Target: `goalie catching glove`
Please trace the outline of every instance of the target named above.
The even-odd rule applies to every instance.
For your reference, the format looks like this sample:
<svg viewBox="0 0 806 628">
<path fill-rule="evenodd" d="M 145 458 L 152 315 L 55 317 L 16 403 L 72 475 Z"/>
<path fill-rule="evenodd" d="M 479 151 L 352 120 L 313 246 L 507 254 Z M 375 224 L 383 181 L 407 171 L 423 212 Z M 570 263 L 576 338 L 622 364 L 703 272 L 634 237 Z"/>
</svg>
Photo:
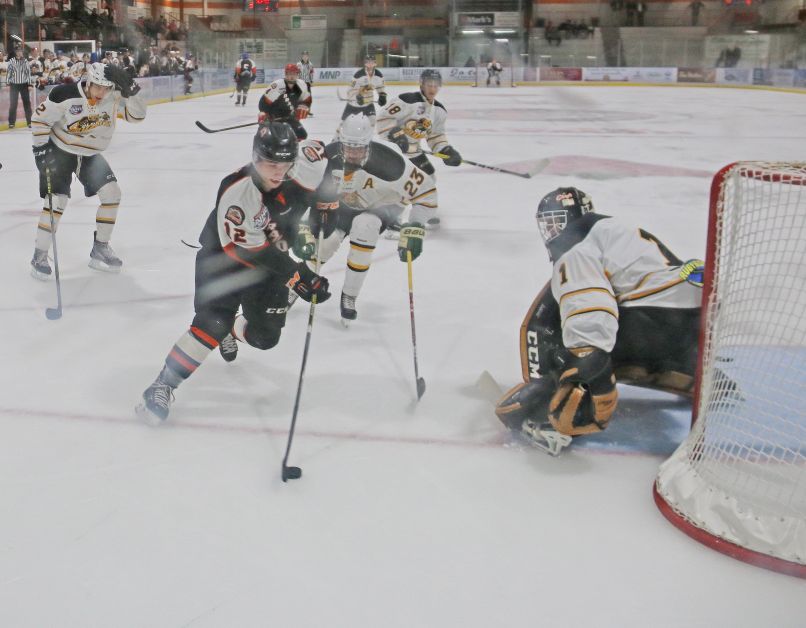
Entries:
<svg viewBox="0 0 806 628">
<path fill-rule="evenodd" d="M 425 229 L 423 224 L 414 222 L 403 224 L 400 229 L 398 248 L 399 257 L 401 261 L 407 262 L 407 253 L 410 252 L 412 260 L 416 259 L 422 252 Z"/>
<path fill-rule="evenodd" d="M 140 87 L 123 68 L 109 64 L 104 69 L 104 77 L 113 83 L 116 90 L 120 92 L 123 98 L 128 98 L 135 95 L 140 91 Z"/>
<path fill-rule="evenodd" d="M 549 406 L 548 418 L 552 426 L 560 433 L 573 436 L 598 432 L 605 429 L 617 405 L 618 395 L 609 352 L 593 347 L 583 347 L 569 350 L 563 358 L 564 368 L 559 378 L 559 387 L 552 397 Z"/>
<path fill-rule="evenodd" d="M 324 303 L 331 295 L 329 291 L 329 283 L 327 279 L 315 273 L 309 269 L 305 262 L 302 262 L 297 265 L 297 269 L 286 285 L 300 297 L 307 302 L 312 302 L 315 297 L 317 303 Z"/>
</svg>

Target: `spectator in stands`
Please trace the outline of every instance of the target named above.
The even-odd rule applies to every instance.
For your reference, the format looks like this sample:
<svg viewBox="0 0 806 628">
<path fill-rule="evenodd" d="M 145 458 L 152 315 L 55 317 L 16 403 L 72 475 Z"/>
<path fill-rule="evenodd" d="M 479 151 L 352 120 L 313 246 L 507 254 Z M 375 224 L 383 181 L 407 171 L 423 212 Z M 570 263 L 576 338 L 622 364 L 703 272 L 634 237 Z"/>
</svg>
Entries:
<svg viewBox="0 0 806 628">
<path fill-rule="evenodd" d="M 691 26 L 697 26 L 699 21 L 700 11 L 705 6 L 702 0 L 693 0 L 689 5 L 689 9 L 691 12 Z"/>
<path fill-rule="evenodd" d="M 551 45 L 553 44 L 559 47 L 562 42 L 562 36 L 557 27 L 554 26 L 551 20 L 546 22 L 544 30 L 544 36 L 548 44 Z"/>
<path fill-rule="evenodd" d="M 639 27 L 644 26 L 644 20 L 647 6 L 642 0 L 638 0 L 635 4 L 635 8 L 637 20 L 637 24 Z"/>
<path fill-rule="evenodd" d="M 632 1 L 627 1 L 625 5 L 626 11 L 626 26 L 631 27 L 635 25 L 636 2 Z"/>
</svg>

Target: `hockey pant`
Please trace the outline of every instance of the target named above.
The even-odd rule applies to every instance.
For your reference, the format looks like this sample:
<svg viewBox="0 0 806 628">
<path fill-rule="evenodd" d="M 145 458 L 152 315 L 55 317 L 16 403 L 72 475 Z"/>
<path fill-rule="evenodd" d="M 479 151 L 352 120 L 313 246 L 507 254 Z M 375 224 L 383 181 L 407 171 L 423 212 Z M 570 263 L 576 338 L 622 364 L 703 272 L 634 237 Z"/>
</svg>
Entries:
<svg viewBox="0 0 806 628">
<path fill-rule="evenodd" d="M 271 349 L 278 343 L 285 323 L 289 291 L 285 280 L 263 269 L 246 267 L 230 258 L 219 249 L 203 246 L 196 255 L 196 290 L 194 298 L 195 315 L 189 330 L 179 338 L 166 358 L 165 365 L 182 380 L 187 379 L 227 334 L 231 333 L 241 341 L 262 350 Z M 240 307 L 242 314 L 237 315 Z"/>
<path fill-rule="evenodd" d="M 322 266 L 335 254 L 344 238 L 349 234 L 350 246 L 347 261 L 347 267 L 343 290 L 344 294 L 358 298 L 366 277 L 379 236 L 387 227 L 398 219 L 403 210 L 398 206 L 390 205 L 371 210 L 363 211 L 353 210 L 347 207 L 343 207 L 336 211 L 330 223 L 324 226 L 322 249 L 318 253 Z M 311 226 L 312 232 L 318 236 L 320 227 L 317 217 Z M 313 268 L 314 261 L 308 264 Z"/>
<path fill-rule="evenodd" d="M 105 158 L 100 154 L 89 156 L 78 156 L 54 146 L 55 164 L 50 171 L 54 227 L 58 230 L 59 222 L 67 206 L 71 193 L 72 177 L 74 173 L 83 185 L 85 196 L 89 197 L 97 195 L 100 202 L 96 215 L 96 237 L 99 242 L 109 242 L 114 228 L 121 198 L 121 191 L 116 178 Z M 41 250 L 49 250 L 52 243 L 51 227 L 47 180 L 45 173 L 39 172 L 39 188 L 40 196 L 44 201 L 42 211 L 39 218 L 35 246 Z"/>
</svg>

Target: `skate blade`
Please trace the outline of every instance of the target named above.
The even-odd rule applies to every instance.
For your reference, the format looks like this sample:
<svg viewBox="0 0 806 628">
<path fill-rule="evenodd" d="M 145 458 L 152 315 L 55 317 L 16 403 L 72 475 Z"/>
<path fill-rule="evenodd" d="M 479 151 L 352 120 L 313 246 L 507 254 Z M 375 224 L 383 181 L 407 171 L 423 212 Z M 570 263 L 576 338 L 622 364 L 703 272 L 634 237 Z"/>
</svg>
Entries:
<svg viewBox="0 0 806 628">
<path fill-rule="evenodd" d="M 151 412 L 142 402 L 135 407 L 135 413 L 138 418 L 154 428 L 160 426 L 166 421 Z"/>
<path fill-rule="evenodd" d="M 122 266 L 111 266 L 99 260 L 91 258 L 88 264 L 89 267 L 96 270 L 113 274 L 117 274 L 121 272 Z"/>
<path fill-rule="evenodd" d="M 49 281 L 52 275 L 44 273 L 39 271 L 32 267 L 31 270 L 31 276 L 40 281 Z"/>
</svg>

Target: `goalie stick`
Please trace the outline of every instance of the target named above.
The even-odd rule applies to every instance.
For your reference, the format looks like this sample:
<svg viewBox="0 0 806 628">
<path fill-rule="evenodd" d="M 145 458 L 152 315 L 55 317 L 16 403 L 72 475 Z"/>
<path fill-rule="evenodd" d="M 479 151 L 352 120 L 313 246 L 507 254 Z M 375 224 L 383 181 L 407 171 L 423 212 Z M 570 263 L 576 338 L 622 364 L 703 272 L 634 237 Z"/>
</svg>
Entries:
<svg viewBox="0 0 806 628">
<path fill-rule="evenodd" d="M 252 126 L 260 124 L 258 121 L 221 128 L 219 129 L 211 129 L 209 128 L 201 122 L 197 120 L 195 123 L 198 128 L 207 133 L 217 133 L 230 130 Z"/>
</svg>

